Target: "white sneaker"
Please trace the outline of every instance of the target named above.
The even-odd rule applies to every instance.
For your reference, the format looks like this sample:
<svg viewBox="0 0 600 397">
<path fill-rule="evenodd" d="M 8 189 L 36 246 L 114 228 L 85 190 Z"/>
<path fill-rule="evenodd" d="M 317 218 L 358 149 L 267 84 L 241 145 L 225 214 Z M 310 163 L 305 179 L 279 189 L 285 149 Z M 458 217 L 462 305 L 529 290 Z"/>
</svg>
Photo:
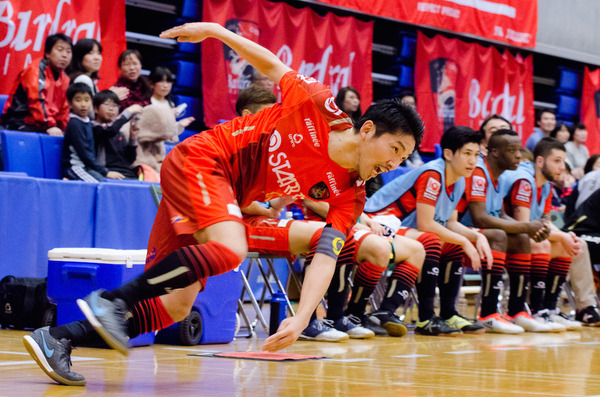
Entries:
<svg viewBox="0 0 600 397">
<path fill-rule="evenodd" d="M 498 313 L 494 313 L 485 317 L 479 317 L 478 321 L 485 327 L 487 333 L 514 334 L 526 332 L 521 326 L 514 324 L 508 320 Z"/>
<path fill-rule="evenodd" d="M 344 316 L 337 320 L 333 323 L 333 327 L 337 330 L 347 334 L 350 338 L 357 339 L 365 339 L 374 337 L 376 335 L 373 331 L 366 328 L 361 325 L 357 325 L 346 316 Z M 356 319 L 359 321 L 361 319 Z"/>
<path fill-rule="evenodd" d="M 300 336 L 300 339 L 317 341 L 338 342 L 344 341 L 349 339 L 349 335 L 345 333 L 332 328 L 333 322 L 326 320 L 317 318 L 313 320 L 305 330 L 303 330 Z"/>
<path fill-rule="evenodd" d="M 577 321 L 573 321 L 568 319 L 565 314 L 562 313 L 557 309 L 550 311 L 550 319 L 556 323 L 560 324 L 566 327 L 567 330 L 578 330 L 582 328 L 581 322 Z"/>
<path fill-rule="evenodd" d="M 539 311 L 533 315 L 533 319 L 539 322 L 548 326 L 552 331 L 550 332 L 564 332 L 567 328 L 563 325 L 556 322 L 551 319 L 549 309 L 544 309 Z"/>
<path fill-rule="evenodd" d="M 532 318 L 531 315 L 524 311 L 520 312 L 514 316 L 512 316 L 511 320 L 514 324 L 518 325 L 523 328 L 527 332 L 554 332 L 552 328 L 551 328 L 546 324 L 540 322 Z"/>
</svg>

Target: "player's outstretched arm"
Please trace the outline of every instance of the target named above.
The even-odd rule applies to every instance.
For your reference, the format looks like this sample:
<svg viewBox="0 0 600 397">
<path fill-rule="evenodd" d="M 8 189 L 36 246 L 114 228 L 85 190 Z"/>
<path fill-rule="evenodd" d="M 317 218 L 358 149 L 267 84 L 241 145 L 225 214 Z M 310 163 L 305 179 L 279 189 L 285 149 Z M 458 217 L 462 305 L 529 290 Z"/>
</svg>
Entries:
<svg viewBox="0 0 600 397">
<path fill-rule="evenodd" d="M 270 51 L 254 42 L 230 31 L 217 23 L 197 22 L 195 23 L 188 23 L 168 29 L 159 35 L 163 38 L 176 38 L 181 42 L 191 42 L 195 43 L 200 42 L 208 38 L 215 38 L 226 44 L 246 60 L 260 72 L 274 82 L 279 83 L 284 74 L 291 70 L 290 68 L 281 62 L 277 56 Z"/>
<path fill-rule="evenodd" d="M 299 306 L 295 316 L 285 319 L 281 324 L 277 332 L 269 337 L 263 345 L 263 350 L 268 351 L 277 351 L 286 348 L 295 342 L 298 338 L 303 330 L 308 326 L 312 314 L 325 294 L 333 276 L 336 260 L 329 256 L 320 253 L 316 253 L 312 262 L 307 268 L 302 288 Z"/>
</svg>

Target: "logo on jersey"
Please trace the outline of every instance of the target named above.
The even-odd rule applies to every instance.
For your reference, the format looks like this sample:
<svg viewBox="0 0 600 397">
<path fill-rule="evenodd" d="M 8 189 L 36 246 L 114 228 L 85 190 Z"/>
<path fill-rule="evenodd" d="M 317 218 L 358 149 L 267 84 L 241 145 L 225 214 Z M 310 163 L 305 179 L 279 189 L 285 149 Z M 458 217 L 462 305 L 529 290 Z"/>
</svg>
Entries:
<svg viewBox="0 0 600 397">
<path fill-rule="evenodd" d="M 306 76 L 299 73 L 296 76 L 301 80 L 305 82 L 306 84 L 310 84 L 317 83 L 317 80 L 311 77 Z"/>
<path fill-rule="evenodd" d="M 315 127 L 314 126 L 314 122 L 309 118 L 305 118 L 304 120 L 308 131 L 312 141 L 314 147 L 319 147 L 321 146 L 319 141 L 317 137 L 317 132 Z"/>
<path fill-rule="evenodd" d="M 332 96 L 327 99 L 324 104 L 325 108 L 330 112 L 337 116 L 338 116 L 342 114 L 342 110 L 340 109 L 339 108 L 335 102 L 335 98 Z"/>
<path fill-rule="evenodd" d="M 300 192 L 300 185 L 297 180 L 294 173 L 290 172 L 291 166 L 286 153 L 281 152 L 279 153 L 269 155 L 268 162 L 276 176 L 279 187 L 284 189 L 284 193 L 289 196 L 292 196 Z M 276 132 L 279 140 L 282 138 L 276 130 L 274 136 Z M 278 148 L 281 142 L 279 141 L 277 146 Z M 273 142 L 273 138 L 271 138 L 271 142 Z M 273 151 L 277 149 L 270 150 Z"/>
<path fill-rule="evenodd" d="M 329 184 L 330 187 L 334 194 L 337 195 L 341 194 L 340 190 L 337 187 L 337 182 L 333 173 L 334 172 L 327 172 L 327 176 Z"/>
<path fill-rule="evenodd" d="M 308 194 L 309 196 L 310 197 L 316 200 L 328 199 L 330 197 L 330 193 L 328 188 L 325 182 L 319 182 L 311 187 Z"/>
<path fill-rule="evenodd" d="M 177 215 L 171 218 L 171 221 L 172 225 L 180 223 L 188 222 L 189 220 L 188 218 L 183 216 L 179 214 L 177 214 Z"/>
<path fill-rule="evenodd" d="M 426 188 L 424 193 L 424 197 L 425 197 L 432 200 L 437 200 L 438 197 L 440 192 L 441 186 L 441 182 L 432 177 L 430 177 L 427 182 Z"/>
<path fill-rule="evenodd" d="M 530 202 L 532 194 L 532 190 L 530 182 L 520 181 L 519 186 L 516 197 L 516 200 L 518 200 L 526 202 Z"/>
<path fill-rule="evenodd" d="M 340 238 L 336 238 L 332 241 L 333 251 L 337 256 L 340 253 L 345 243 L 345 241 Z"/>
<path fill-rule="evenodd" d="M 292 147 L 295 147 L 296 145 L 301 143 L 303 139 L 303 135 L 299 134 L 289 134 L 288 137 L 290 141 Z"/>
<path fill-rule="evenodd" d="M 276 130 L 273 130 L 275 131 L 271 134 L 269 145 L 269 152 L 273 152 L 277 150 L 281 145 L 281 141 L 282 141 L 280 133 Z"/>
<path fill-rule="evenodd" d="M 471 195 L 474 196 L 479 196 L 484 197 L 485 195 L 485 190 L 486 182 L 485 178 L 484 178 L 480 176 L 473 176 L 472 179 L 472 188 Z"/>
</svg>

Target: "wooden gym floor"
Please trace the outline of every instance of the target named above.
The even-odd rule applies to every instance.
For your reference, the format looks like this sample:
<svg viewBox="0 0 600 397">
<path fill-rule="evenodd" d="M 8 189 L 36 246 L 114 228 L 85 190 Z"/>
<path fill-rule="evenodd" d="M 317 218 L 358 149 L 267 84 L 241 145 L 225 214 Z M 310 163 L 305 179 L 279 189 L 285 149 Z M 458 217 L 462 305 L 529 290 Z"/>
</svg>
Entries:
<svg viewBox="0 0 600 397">
<path fill-rule="evenodd" d="M 585 328 L 581 331 L 558 334 L 537 334 L 507 335 L 489 334 L 451 338 L 415 336 L 412 331 L 403 338 L 380 337 L 366 341 L 355 340 L 339 343 L 299 341 L 285 352 L 326 356 L 331 359 L 281 363 L 206 357 L 187 356 L 193 352 L 258 351 L 265 335 L 252 339 L 239 338 L 226 345 L 204 345 L 192 347 L 159 345 L 135 348 L 127 358 L 112 350 L 80 348 L 73 351 L 73 369 L 87 377 L 87 387 L 58 386 L 42 372 L 27 353 L 22 344 L 23 331 L 0 330 L 0 396 L 179 396 L 421 396 L 600 396 L 600 328 Z"/>
</svg>

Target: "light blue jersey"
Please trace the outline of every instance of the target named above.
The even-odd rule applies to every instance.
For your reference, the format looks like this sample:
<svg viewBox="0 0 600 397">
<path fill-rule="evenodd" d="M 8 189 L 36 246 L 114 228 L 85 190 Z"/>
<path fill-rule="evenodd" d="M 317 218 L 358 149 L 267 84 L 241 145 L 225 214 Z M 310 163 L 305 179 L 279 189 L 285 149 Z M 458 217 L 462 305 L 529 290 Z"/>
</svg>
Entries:
<svg viewBox="0 0 600 397">
<path fill-rule="evenodd" d="M 538 201 L 538 189 L 536 185 L 534 165 L 530 162 L 525 162 L 520 164 L 516 171 L 504 171 L 503 176 L 508 187 L 507 194 L 509 194 L 513 185 L 518 181 L 524 179 L 528 181 L 531 185 L 531 191 L 520 191 L 516 193 L 521 196 L 522 201 L 531 201 L 530 212 L 530 220 L 539 220 L 543 216 L 546 201 L 551 194 L 551 183 L 548 181 L 541 186 L 541 200 Z"/>
</svg>

